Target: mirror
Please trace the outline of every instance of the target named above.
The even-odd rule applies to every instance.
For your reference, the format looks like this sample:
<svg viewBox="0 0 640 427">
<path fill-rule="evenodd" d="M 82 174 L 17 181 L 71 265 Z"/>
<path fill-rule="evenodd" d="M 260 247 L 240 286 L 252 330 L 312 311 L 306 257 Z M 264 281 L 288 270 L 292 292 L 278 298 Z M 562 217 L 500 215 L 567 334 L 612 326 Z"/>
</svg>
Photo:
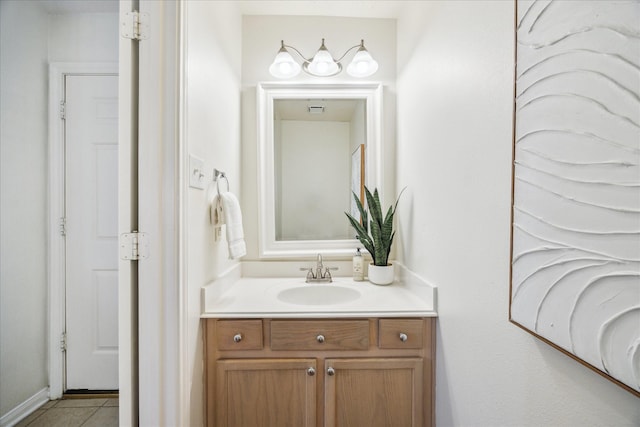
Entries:
<svg viewBox="0 0 640 427">
<path fill-rule="evenodd" d="M 320 252 L 327 255 L 351 255 L 360 243 L 353 238 L 354 233 L 343 213 L 355 210 L 352 194 L 353 190 L 362 197 L 364 183 L 369 187 L 380 186 L 381 95 L 380 84 L 334 84 L 330 85 L 292 84 L 265 84 L 258 85 L 259 175 L 260 258 L 308 257 Z"/>
<path fill-rule="evenodd" d="M 351 227 L 344 219 L 344 211 L 351 211 L 352 190 L 360 196 L 363 192 L 362 177 L 364 159 L 362 155 L 366 141 L 365 102 L 361 99 L 328 100 L 322 99 L 276 99 L 274 103 L 274 111 L 275 235 L 276 241 L 299 240 L 340 240 L 353 238 Z"/>
</svg>

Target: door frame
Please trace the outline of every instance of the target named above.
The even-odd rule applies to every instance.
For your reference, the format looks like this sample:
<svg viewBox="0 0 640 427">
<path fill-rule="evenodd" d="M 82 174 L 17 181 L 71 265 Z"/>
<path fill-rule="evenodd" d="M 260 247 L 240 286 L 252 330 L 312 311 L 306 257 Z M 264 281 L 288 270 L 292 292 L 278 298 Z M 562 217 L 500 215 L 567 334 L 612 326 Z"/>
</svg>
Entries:
<svg viewBox="0 0 640 427">
<path fill-rule="evenodd" d="M 120 208 L 119 228 L 121 233 L 128 233 L 135 229 L 146 234 L 149 249 L 147 257 L 135 262 L 121 261 L 119 286 L 120 292 L 120 386 L 119 425 L 144 427 L 188 425 L 191 393 L 190 367 L 193 362 L 184 355 L 188 339 L 188 308 L 185 247 L 186 241 L 184 214 L 186 208 L 184 138 L 182 84 L 182 44 L 184 40 L 182 22 L 183 2 L 168 2 L 156 0 L 119 0 L 121 23 L 128 11 L 138 10 L 146 33 L 141 41 L 132 41 L 121 35 L 119 39 L 120 95 L 120 198 L 123 202 Z M 128 201 L 137 200 L 136 212 L 125 212 L 122 207 Z M 138 171 L 132 172 L 134 163 Z"/>
<path fill-rule="evenodd" d="M 138 283 L 138 341 L 138 365 L 138 423 L 140 427 L 191 425 L 188 420 L 191 386 L 189 366 L 193 363 L 185 354 L 189 338 L 187 326 L 189 321 L 185 249 L 187 235 L 185 231 L 184 214 L 186 208 L 184 140 L 182 85 L 182 16 L 183 2 L 169 2 L 154 0 L 139 0 L 139 10 L 148 20 L 148 38 L 139 42 L 138 84 L 138 157 L 145 160 L 138 162 L 138 230 L 149 235 L 149 255 L 137 263 Z M 120 414 L 120 425 L 127 423 Z M 119 405 L 122 411 L 122 392 Z M 124 1 L 120 5 L 122 13 Z"/>
<path fill-rule="evenodd" d="M 119 233 L 133 231 L 132 227 L 149 234 L 151 242 L 150 257 L 139 262 L 120 261 L 119 280 L 119 420 L 121 426 L 189 425 L 191 383 L 190 379 L 192 361 L 187 358 L 185 352 L 189 342 L 186 237 L 185 225 L 186 197 L 184 178 L 187 168 L 184 121 L 185 103 L 183 16 L 185 5 L 181 2 L 163 2 L 156 0 L 119 0 L 119 22 L 128 11 L 136 9 L 148 15 L 150 35 L 142 42 L 129 40 L 119 35 L 119 63 L 50 63 L 49 115 L 48 230 L 49 332 L 48 341 L 50 388 L 50 398 L 57 399 L 62 396 L 64 359 L 59 345 L 64 326 L 64 241 L 58 233 L 58 221 L 63 211 L 64 157 L 54 155 L 63 143 L 64 129 L 59 118 L 59 101 L 64 93 L 64 74 L 113 72 L 119 76 L 119 201 L 138 196 L 131 183 L 132 149 L 148 163 L 137 172 L 136 185 L 145 190 L 137 212 L 124 212 L 122 202 L 119 207 Z M 126 292 L 132 285 L 141 290 L 141 305 Z M 138 359 L 145 360 L 142 371 L 138 369 Z M 139 60 L 133 60 L 139 53 Z M 137 80 L 142 83 L 138 89 Z"/>
<path fill-rule="evenodd" d="M 48 337 L 49 399 L 58 399 L 62 397 L 65 385 L 65 358 L 61 349 L 63 334 L 66 330 L 65 279 L 65 265 L 66 261 L 65 246 L 65 239 L 60 233 L 60 219 L 64 217 L 65 207 L 65 128 L 61 116 L 61 103 L 65 95 L 65 77 L 69 75 L 118 75 L 118 63 L 114 62 L 86 63 L 82 62 L 52 62 L 49 66 L 49 99 L 48 190 L 47 212 L 48 222 L 48 318 L 49 322 Z"/>
</svg>

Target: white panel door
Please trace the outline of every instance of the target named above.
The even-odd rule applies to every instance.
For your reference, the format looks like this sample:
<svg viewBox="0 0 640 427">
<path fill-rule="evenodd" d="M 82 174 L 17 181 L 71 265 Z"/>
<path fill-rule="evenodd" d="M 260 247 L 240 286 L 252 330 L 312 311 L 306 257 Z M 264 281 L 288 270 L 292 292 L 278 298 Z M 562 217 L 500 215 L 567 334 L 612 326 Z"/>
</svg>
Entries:
<svg viewBox="0 0 640 427">
<path fill-rule="evenodd" d="M 66 362 L 66 389 L 111 390 L 118 389 L 118 77 L 113 75 L 78 75 L 66 77 L 65 173 L 66 211 L 66 322 L 67 341 Z"/>
</svg>

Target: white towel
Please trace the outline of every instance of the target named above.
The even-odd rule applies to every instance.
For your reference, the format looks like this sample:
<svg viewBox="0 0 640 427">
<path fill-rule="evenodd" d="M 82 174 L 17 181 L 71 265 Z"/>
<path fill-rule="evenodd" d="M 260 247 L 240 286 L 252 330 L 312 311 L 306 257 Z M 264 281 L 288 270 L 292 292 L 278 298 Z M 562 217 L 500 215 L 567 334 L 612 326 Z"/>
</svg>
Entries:
<svg viewBox="0 0 640 427">
<path fill-rule="evenodd" d="M 219 227 L 223 224 L 222 207 L 219 197 L 215 194 L 209 199 L 209 207 L 210 223 L 215 227 Z"/>
<path fill-rule="evenodd" d="M 222 205 L 223 219 L 226 226 L 226 236 L 228 244 L 229 256 L 230 259 L 235 259 L 246 255 L 246 245 L 244 239 L 242 220 L 242 215 L 239 203 L 236 197 L 232 193 L 227 191 L 218 196 L 219 200 Z"/>
</svg>

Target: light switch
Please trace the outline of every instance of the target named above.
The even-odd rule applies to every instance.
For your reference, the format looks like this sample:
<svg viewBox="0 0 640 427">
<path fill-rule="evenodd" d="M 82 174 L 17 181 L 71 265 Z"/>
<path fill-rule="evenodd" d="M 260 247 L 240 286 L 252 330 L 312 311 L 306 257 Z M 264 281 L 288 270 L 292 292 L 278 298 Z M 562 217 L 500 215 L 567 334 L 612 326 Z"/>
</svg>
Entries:
<svg viewBox="0 0 640 427">
<path fill-rule="evenodd" d="M 205 190 L 206 178 L 204 168 L 204 161 L 192 155 L 189 155 L 189 187 Z"/>
</svg>

